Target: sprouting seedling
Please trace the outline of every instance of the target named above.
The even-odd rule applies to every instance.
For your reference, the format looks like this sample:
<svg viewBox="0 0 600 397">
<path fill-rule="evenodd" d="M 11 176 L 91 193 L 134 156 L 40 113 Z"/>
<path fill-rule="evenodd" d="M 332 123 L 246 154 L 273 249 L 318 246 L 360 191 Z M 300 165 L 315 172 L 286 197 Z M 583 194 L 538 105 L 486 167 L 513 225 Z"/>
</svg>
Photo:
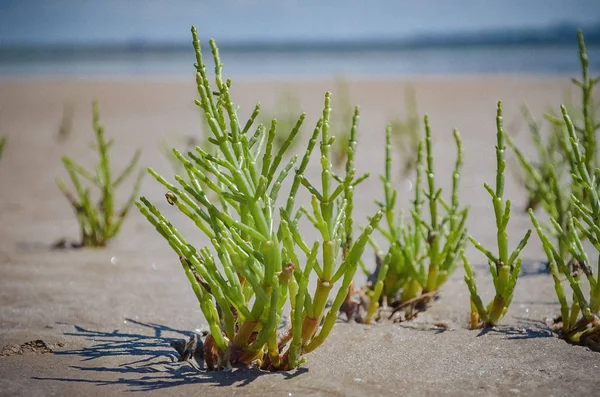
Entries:
<svg viewBox="0 0 600 397">
<path fill-rule="evenodd" d="M 414 88 L 408 87 L 405 91 L 404 95 L 405 105 L 405 114 L 404 118 L 397 118 L 391 122 L 391 130 L 394 143 L 401 155 L 402 161 L 402 167 L 401 169 L 402 175 L 406 175 L 417 167 L 417 156 L 418 148 L 422 139 L 420 131 L 421 126 L 420 124 L 421 116 L 419 115 L 416 96 Z"/>
<path fill-rule="evenodd" d="M 596 250 L 600 252 L 600 229 L 596 221 L 600 216 L 600 198 L 598 193 L 596 180 L 600 174 L 600 170 L 596 168 L 595 173 L 590 173 L 587 168 L 585 147 L 581 150 L 579 137 L 565 107 L 561 106 L 561 110 L 568 134 L 569 149 L 568 154 L 573 167 L 573 178 L 586 194 L 587 199 L 583 200 L 575 195 L 571 195 L 575 217 L 570 211 L 567 216 L 569 228 L 564 229 L 555 218 L 551 218 L 555 231 L 568 247 L 573 259 L 567 262 L 542 229 L 531 209 L 529 214 L 539 236 L 548 259 L 556 293 L 560 304 L 561 310 L 559 336 L 572 343 L 586 345 L 600 352 L 600 275 L 595 275 L 583 246 L 579 232 L 589 240 Z M 572 293 L 572 301 L 569 305 L 562 283 L 563 277 L 567 281 Z M 587 279 L 589 286 L 587 297 L 582 284 L 582 278 Z"/>
<path fill-rule="evenodd" d="M 267 126 L 271 125 L 271 120 L 276 119 L 277 121 L 277 125 L 276 134 L 273 143 L 275 150 L 279 149 L 284 144 L 289 133 L 295 126 L 299 116 L 302 112 L 300 110 L 300 101 L 297 93 L 290 88 L 286 88 L 283 92 L 278 93 L 277 106 L 275 110 L 270 112 L 266 112 L 263 110 L 259 116 L 260 122 Z M 291 144 L 295 146 L 298 140 L 294 140 Z"/>
<path fill-rule="evenodd" d="M 6 136 L 0 138 L 0 157 L 1 159 L 5 146 L 6 146 L 7 138 Z"/>
<path fill-rule="evenodd" d="M 469 238 L 473 245 L 487 257 L 490 271 L 492 275 L 496 294 L 490 305 L 484 306 L 478 294 L 473 272 L 464 252 L 461 253 L 466 274 L 465 281 L 470 292 L 471 306 L 472 310 L 471 317 L 471 328 L 477 328 L 480 319 L 485 327 L 494 327 L 506 313 L 512 300 L 514 291 L 520 271 L 522 259 L 518 256 L 526 244 L 531 234 L 529 229 L 514 251 L 509 255 L 507 226 L 510 219 L 510 200 L 504 200 L 504 172 L 506 167 L 504 138 L 506 133 L 503 128 L 502 107 L 502 102 L 498 101 L 496 123 L 497 131 L 496 158 L 497 159 L 496 186 L 495 190 L 485 183 L 485 188 L 491 196 L 496 222 L 498 255 L 494 254 L 471 236 Z"/>
<path fill-rule="evenodd" d="M 154 205 L 143 196 L 137 203 L 139 209 L 167 241 L 178 256 L 210 328 L 210 333 L 204 341 L 204 359 L 208 369 L 222 369 L 253 364 L 267 370 L 289 370 L 297 367 L 305 360 L 302 356 L 321 345 L 333 327 L 369 235 L 376 226 L 382 214 L 376 215 L 349 249 L 347 256 L 338 267 L 339 250 L 342 246 L 347 200 L 337 204 L 349 187 L 357 184 L 352 172 L 335 186 L 330 160 L 330 148 L 334 138 L 329 136 L 330 94 L 326 94 L 324 116 L 317 123 L 300 164 L 297 168 L 284 206 L 277 205 L 280 190 L 299 157 L 294 155 L 287 163 L 282 162 L 306 117 L 303 113 L 278 150 L 274 150 L 277 122 L 273 120 L 268 130 L 261 125 L 253 129 L 259 110 L 258 105 L 244 126 L 240 122 L 229 89 L 231 82 L 222 78 L 222 66 L 216 44 L 210 41 L 215 68 L 216 90 L 209 84 L 196 29 L 191 27 L 196 57 L 196 81 L 200 99 L 195 102 L 202 110 L 211 129 L 210 141 L 216 150 L 214 155 L 200 148 L 184 156 L 175 149 L 175 154 L 186 170 L 188 178 L 174 176 L 179 186 L 172 184 L 149 168 L 150 173 L 167 189 L 166 200 L 194 222 L 211 243 L 198 249 L 189 243 Z M 303 175 L 320 134 L 322 175 L 320 192 Z M 309 246 L 298 231 L 298 221 L 306 213 L 321 233 L 322 239 Z M 312 195 L 312 214 L 294 207 L 300 185 L 305 186 Z M 281 335 L 277 332 L 287 301 L 291 306 L 290 323 Z M 314 272 L 319 279 L 314 295 L 308 292 L 308 281 Z M 340 283 L 333 305 L 327 309 L 328 294 Z M 208 194 L 209 190 L 218 198 L 213 201 Z"/>
<path fill-rule="evenodd" d="M 63 143 L 67 141 L 72 135 L 73 130 L 74 108 L 73 103 L 64 103 L 63 108 L 62 115 L 59 126 L 57 129 L 55 136 L 55 140 L 59 143 Z"/>
<path fill-rule="evenodd" d="M 95 132 L 96 140 L 95 148 L 99 155 L 99 161 L 94 172 L 88 170 L 66 155 L 62 160 L 75 189 L 76 195 L 71 192 L 61 178 L 56 178 L 57 185 L 71 204 L 74 210 L 81 229 L 81 237 L 80 246 L 102 247 L 117 235 L 131 208 L 138 194 L 142 178 L 144 174 L 140 172 L 136 180 L 130 197 L 121 209 L 116 210 L 114 200 L 116 190 L 135 169 L 141 154 L 139 150 L 134 154 L 130 164 L 113 180 L 109 152 L 114 140 L 105 141 L 104 129 L 100 123 L 98 105 L 95 101 L 93 107 L 93 128 Z M 83 179 L 101 192 L 98 202 L 94 203 L 89 187 L 84 186 Z"/>
<path fill-rule="evenodd" d="M 334 101 L 333 118 L 334 129 L 332 132 L 336 138 L 332 148 L 333 152 L 333 164 L 335 168 L 340 168 L 344 166 L 345 162 L 347 163 L 349 144 L 352 127 L 351 121 L 353 120 L 353 108 L 348 85 L 345 80 L 339 78 L 335 80 L 335 89 L 334 91 L 336 100 Z"/>
<path fill-rule="evenodd" d="M 460 207 L 458 192 L 463 155 L 461 140 L 457 130 L 452 131 L 458 152 L 453 175 L 451 202 L 447 203 L 442 196 L 442 190 L 436 186 L 431 135 L 428 117 L 424 116 L 425 139 L 417 149 L 416 175 L 414 189 L 415 195 L 411 212 L 412 222 L 405 226 L 402 211 L 398 216 L 395 209 L 397 192 L 392 186 L 392 130 L 390 125 L 386 131 L 385 173 L 382 177 L 385 201 L 379 204 L 384 211 L 387 228 L 378 228 L 390 246 L 384 260 L 380 257 L 381 266 L 374 287 L 365 322 L 370 323 L 378 307 L 381 294 L 393 305 L 400 305 L 421 295 L 424 304 L 443 285 L 456 268 L 459 260 L 459 253 L 466 243 L 466 232 L 465 225 L 469 209 Z M 429 220 L 423 216 L 423 206 L 426 200 L 429 213 Z M 422 177 L 425 172 L 427 180 L 426 190 L 422 188 Z M 382 256 L 381 249 L 375 245 L 375 250 Z"/>
<path fill-rule="evenodd" d="M 521 168 L 520 172 L 516 175 L 527 191 L 528 197 L 525 209 L 535 209 L 541 205 L 545 211 L 552 214 L 559 213 L 567 213 L 557 206 L 568 202 L 568 200 L 561 200 L 566 189 L 562 186 L 566 171 L 569 165 L 562 151 L 563 128 L 555 125 L 551 128 L 549 137 L 545 140 L 542 134 L 542 126 L 540 122 L 536 121 L 528 108 L 524 105 L 521 110 L 522 116 L 526 120 L 531 138 L 537 153 L 537 161 L 533 162 L 528 159 L 507 133 L 506 140 L 508 146 L 515 152 L 518 164 Z"/>
</svg>

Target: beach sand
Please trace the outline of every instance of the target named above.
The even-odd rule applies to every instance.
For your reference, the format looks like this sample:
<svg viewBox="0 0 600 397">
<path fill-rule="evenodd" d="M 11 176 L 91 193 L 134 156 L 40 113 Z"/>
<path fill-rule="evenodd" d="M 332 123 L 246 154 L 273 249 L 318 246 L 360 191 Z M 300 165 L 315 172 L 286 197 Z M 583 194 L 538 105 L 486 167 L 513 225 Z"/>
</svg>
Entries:
<svg viewBox="0 0 600 397">
<path fill-rule="evenodd" d="M 545 320 L 560 314 L 551 277 L 538 271 L 532 263 L 545 259 L 535 232 L 523 253 L 526 261 L 510 310 L 499 329 L 484 334 L 466 329 L 469 307 L 462 269 L 457 270 L 429 311 L 412 322 L 372 326 L 338 323 L 323 346 L 307 356 L 306 366 L 290 373 L 264 374 L 251 369 L 232 373 L 207 373 L 176 362 L 176 354 L 168 343 L 206 325 L 197 302 L 173 252 L 135 208 L 119 236 L 106 249 L 50 250 L 49 246 L 61 238 L 78 239 L 78 228 L 72 210 L 55 185 L 55 176 L 67 177 L 59 158 L 66 153 L 88 166 L 94 164 L 95 154 L 87 148 L 92 141 L 91 101 L 97 97 L 107 136 L 116 140 L 113 150 L 115 168 L 122 168 L 137 147 L 143 148 L 142 163 L 168 176 L 174 173 L 158 146 L 162 140 L 181 147 L 177 137 L 201 134 L 193 79 L 116 80 L 29 79 L 25 80 L 0 80 L 0 134 L 9 136 L 0 167 L 0 347 L 41 339 L 55 351 L 0 356 L 0 395 L 13 396 L 77 395 L 100 396 L 140 390 L 153 395 L 268 395 L 291 396 L 318 395 L 590 395 L 599 389 L 600 355 L 584 347 L 572 346 L 553 335 Z M 377 209 L 373 201 L 381 197 L 382 189 L 378 176 L 383 170 L 384 131 L 388 119 L 404 113 L 404 89 L 414 87 L 420 111 L 430 114 L 438 182 L 448 191 L 455 154 L 451 128 L 459 128 L 466 154 L 461 184 L 461 202 L 471 207 L 468 223 L 469 232 L 485 245 L 495 246 L 495 229 L 490 197 L 483 188 L 483 182 L 493 183 L 495 170 L 495 124 L 496 100 L 504 100 L 506 130 L 531 153 L 519 107 L 525 102 L 538 117 L 549 106 L 557 108 L 570 84 L 566 78 L 533 78 L 528 76 L 436 77 L 405 79 L 349 79 L 350 102 L 362 105 L 357 169 L 372 176 L 356 190 L 355 219 L 360 224 Z M 333 81 L 234 80 L 233 94 L 244 120 L 259 99 L 264 108 L 273 108 L 281 88 L 296 89 L 307 118 L 303 141 L 321 114 L 324 91 L 336 88 Z M 198 230 L 164 201 L 164 188 L 147 176 L 141 191 L 172 219 L 181 232 L 198 245 L 206 244 Z M 506 197 L 513 199 L 513 214 L 509 227 L 511 248 L 516 245 L 531 224 L 523 209 L 525 196 L 512 172 L 507 172 Z M 469 246 L 468 255 L 475 267 L 484 301 L 492 298 L 493 288 L 484 257 Z M 55 139 L 64 107 L 73 108 L 72 135 L 62 144 Z M 400 205 L 408 207 L 410 183 L 396 172 Z M 319 177 L 318 162 L 314 160 L 306 174 L 310 179 Z M 373 266 L 371 250 L 365 253 L 366 264 Z M 448 324 L 447 330 L 432 325 L 439 320 Z M 130 193 L 125 185 L 119 196 L 122 200 Z M 316 237 L 306 228 L 306 240 Z M 357 282 L 364 282 L 364 275 L 357 275 Z"/>
</svg>

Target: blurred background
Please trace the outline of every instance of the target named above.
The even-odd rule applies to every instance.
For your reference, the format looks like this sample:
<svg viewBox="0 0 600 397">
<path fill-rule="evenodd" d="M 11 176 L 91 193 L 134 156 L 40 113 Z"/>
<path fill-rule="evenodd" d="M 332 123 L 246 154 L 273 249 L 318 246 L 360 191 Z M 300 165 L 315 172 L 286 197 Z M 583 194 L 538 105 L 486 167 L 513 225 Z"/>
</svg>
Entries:
<svg viewBox="0 0 600 397">
<path fill-rule="evenodd" d="M 310 76 L 475 73 L 524 73 L 569 74 L 579 69 L 578 60 L 572 56 L 576 28 L 584 28 L 593 68 L 600 62 L 599 50 L 600 44 L 600 0 L 421 0 L 374 1 L 346 0 L 227 0 L 213 1 L 119 0 L 91 1 L 65 0 L 43 1 L 2 0 L 0 4 L 0 76 L 63 75 L 185 76 L 193 72 L 189 29 L 192 24 L 197 26 L 202 39 L 215 38 L 226 61 L 227 75 L 260 76 Z"/>
<path fill-rule="evenodd" d="M 173 146 L 185 152 L 206 144 L 211 133 L 193 100 L 197 95 L 190 25 L 196 25 L 204 48 L 205 59 L 210 57 L 207 39 L 217 39 L 226 77 L 233 77 L 232 90 L 241 120 L 247 120 L 257 101 L 262 105 L 257 123 L 268 125 L 277 118 L 277 145 L 283 141 L 303 111 L 308 115 L 295 142 L 302 148 L 321 113 L 324 91 L 333 92 L 331 134 L 340 138 L 334 149 L 334 166 L 342 167 L 346 155 L 344 143 L 350 130 L 355 105 L 360 105 L 362 138 L 356 167 L 374 176 L 380 174 L 386 127 L 389 123 L 397 156 L 395 163 L 399 203 L 410 203 L 417 149 L 423 135 L 423 114 L 428 113 L 435 138 L 436 164 L 441 171 L 454 169 L 453 128 L 460 129 L 466 154 L 462 188 L 476 220 L 489 215 L 490 203 L 480 185 L 494 177 L 495 112 L 498 99 L 504 100 L 506 128 L 522 143 L 525 154 L 535 153 L 527 138 L 533 120 L 541 121 L 543 134 L 553 131 L 542 116 L 564 102 L 579 118 L 580 90 L 569 79 L 581 75 L 576 30 L 584 30 L 592 77 L 600 68 L 600 0 L 368 0 L 222 0 L 218 1 L 114 0 L 0 0 L 0 137 L 6 136 L 8 143 L 2 161 L 6 171 L 0 184 L 22 188 L 3 198 L 11 210 L 0 214 L 5 219 L 14 219 L 11 236 L 21 224 L 24 241 L 31 238 L 31 228 L 21 220 L 30 217 L 47 219 L 46 229 L 38 227 L 44 238 L 65 233 L 76 235 L 76 224 L 53 179 L 65 173 L 59 158 L 66 152 L 92 168 L 97 155 L 89 150 L 92 100 L 99 100 L 102 122 L 109 136 L 116 136 L 118 143 L 111 150 L 116 168 L 124 167 L 138 147 L 143 151 L 140 163 L 168 176 L 182 171 L 172 152 Z M 132 250 L 151 236 L 160 240 L 136 212 L 135 223 L 125 225 L 131 236 L 117 244 Z M 355 205 L 365 216 L 376 209 L 373 192 L 381 192 L 380 182 L 375 176 L 361 185 L 367 194 L 357 194 Z M 519 195 L 515 202 L 526 202 L 525 180 L 515 167 L 514 177 L 507 184 L 507 194 Z M 141 193 L 164 204 L 162 187 L 146 181 Z M 469 226 L 477 236 L 491 232 L 485 225 L 475 222 Z M 28 161 L 31 155 L 45 165 L 42 173 Z M 531 226 L 525 213 L 516 227 L 517 231 Z M 311 164 L 306 175 L 320 175 L 319 163 Z M 441 177 L 446 192 L 453 179 Z M 31 197 L 32 205 L 24 205 L 21 197 Z M 204 61 L 212 73 L 212 58 Z M 20 184 L 25 179 L 36 184 Z M 157 245 L 164 256 L 164 245 Z"/>
</svg>

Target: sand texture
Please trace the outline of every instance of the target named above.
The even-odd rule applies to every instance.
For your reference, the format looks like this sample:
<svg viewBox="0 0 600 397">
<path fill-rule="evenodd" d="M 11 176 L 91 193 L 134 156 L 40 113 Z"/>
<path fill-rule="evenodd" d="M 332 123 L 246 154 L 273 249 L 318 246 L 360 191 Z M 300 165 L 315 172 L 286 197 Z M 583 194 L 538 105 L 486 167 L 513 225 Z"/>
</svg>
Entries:
<svg viewBox="0 0 600 397">
<path fill-rule="evenodd" d="M 600 355 L 582 347 L 572 346 L 553 335 L 545 320 L 560 313 L 551 278 L 533 263 L 544 258 L 535 233 L 523 254 L 526 261 L 510 311 L 499 329 L 484 334 L 467 330 L 468 294 L 460 268 L 442 289 L 441 295 L 428 312 L 409 323 L 372 326 L 339 323 L 323 346 L 307 356 L 307 365 L 291 373 L 265 374 L 252 370 L 210 374 L 178 362 L 170 342 L 206 325 L 197 302 L 171 249 L 135 209 L 118 237 L 106 249 L 50 250 L 49 246 L 61 238 L 78 239 L 78 229 L 72 210 L 55 185 L 55 176 L 67 177 L 59 158 L 67 153 L 86 165 L 93 164 L 91 117 L 91 99 L 98 98 L 107 136 L 117 139 L 113 150 L 115 167 L 121 169 L 138 146 L 143 149 L 142 162 L 168 176 L 174 173 L 158 146 L 163 139 L 181 147 L 177 137 L 201 134 L 193 80 L 79 80 L 0 80 L 0 135 L 8 135 L 8 143 L 0 163 L 0 396 L 113 395 L 134 391 L 160 396 L 179 395 L 310 396 L 409 395 L 595 395 L 600 391 Z M 557 107 L 569 85 L 568 80 L 494 76 L 453 78 L 435 77 L 407 80 L 353 80 L 349 85 L 351 102 L 362 105 L 357 168 L 372 175 L 356 192 L 355 207 L 357 224 L 376 209 L 373 200 L 382 196 L 381 184 L 377 177 L 382 171 L 385 122 L 404 111 L 403 90 L 410 85 L 415 89 L 420 110 L 431 115 L 438 180 L 448 191 L 455 153 L 451 128 L 460 128 L 466 153 L 461 189 L 461 200 L 471 208 L 468 224 L 469 232 L 483 243 L 494 247 L 495 231 L 490 199 L 482 182 L 494 183 L 495 101 L 504 100 L 506 129 L 530 152 L 518 106 L 526 102 L 537 116 L 550 105 Z M 334 81 L 234 81 L 233 93 L 244 119 L 259 99 L 265 108 L 273 108 L 281 87 L 297 89 L 307 120 L 303 141 L 320 115 L 324 91 L 335 87 Z M 199 246 L 206 243 L 197 229 L 165 202 L 163 187 L 147 176 L 141 191 L 169 216 L 182 233 Z M 522 209 L 526 197 L 510 171 L 507 175 L 506 196 L 513 199 L 513 217 L 509 225 L 511 248 L 519 241 L 531 223 Z M 469 246 L 468 255 L 477 270 L 480 291 L 487 302 L 494 290 L 482 255 Z M 62 144 L 55 139 L 65 107 L 73 112 L 72 135 Z M 400 204 L 408 206 L 410 184 L 396 172 Z M 318 162 L 314 160 L 307 173 L 308 179 L 319 177 Z M 367 264 L 373 266 L 372 251 L 365 253 Z M 306 228 L 306 239 L 311 242 L 315 232 Z M 447 323 L 448 329 L 433 326 L 438 321 Z M 121 200 L 129 194 L 127 187 L 120 192 Z"/>
</svg>

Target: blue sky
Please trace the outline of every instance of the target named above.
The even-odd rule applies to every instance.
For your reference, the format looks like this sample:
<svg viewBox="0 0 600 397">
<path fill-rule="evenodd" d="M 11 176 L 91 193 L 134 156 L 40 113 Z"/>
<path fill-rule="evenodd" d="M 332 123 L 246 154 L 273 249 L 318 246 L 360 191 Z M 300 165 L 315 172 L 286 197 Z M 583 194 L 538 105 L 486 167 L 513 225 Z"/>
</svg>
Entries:
<svg viewBox="0 0 600 397">
<path fill-rule="evenodd" d="M 600 21 L 600 0 L 330 0 L 220 0 L 214 1 L 168 0 L 0 0 L 0 45 L 23 43 L 56 44 L 74 43 L 123 42 L 138 40 L 153 42 L 188 42 L 190 25 L 195 24 L 203 38 L 213 37 L 221 41 L 326 40 L 364 38 L 390 38 L 411 36 L 420 33 L 442 34 L 448 32 L 517 27 L 536 27 L 568 21 L 583 25 Z"/>
</svg>

